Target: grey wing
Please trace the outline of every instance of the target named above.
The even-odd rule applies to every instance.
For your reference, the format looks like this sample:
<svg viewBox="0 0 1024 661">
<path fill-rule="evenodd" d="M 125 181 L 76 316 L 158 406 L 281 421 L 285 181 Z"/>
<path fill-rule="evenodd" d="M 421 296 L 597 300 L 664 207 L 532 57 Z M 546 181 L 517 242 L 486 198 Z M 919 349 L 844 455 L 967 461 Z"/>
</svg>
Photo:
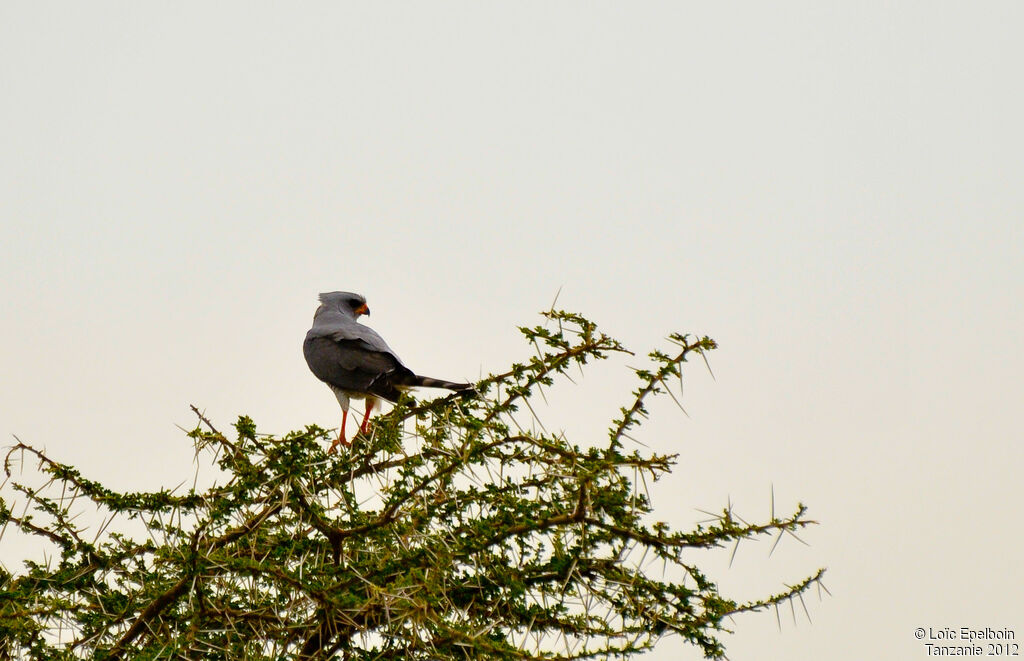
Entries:
<svg viewBox="0 0 1024 661">
<path fill-rule="evenodd" d="M 351 341 L 358 341 L 353 345 L 363 349 L 390 354 L 397 361 L 401 364 L 400 360 L 379 334 L 369 327 L 337 314 L 323 314 L 315 320 L 314 325 L 307 334 L 307 338 L 314 337 L 328 337 L 340 343 L 347 343 Z"/>
<path fill-rule="evenodd" d="M 402 382 L 414 375 L 389 351 L 381 351 L 361 338 L 343 339 L 315 334 L 311 331 L 304 342 L 303 351 L 308 365 L 316 377 L 333 387 L 348 391 L 372 394 L 393 401 L 397 400 L 400 392 L 395 388 L 394 381 Z"/>
<path fill-rule="evenodd" d="M 337 342 L 357 341 L 358 345 L 372 351 L 388 354 L 401 366 L 402 363 L 395 353 L 387 344 L 380 335 L 375 332 L 372 328 L 354 323 L 342 329 L 339 329 L 329 336 Z"/>
</svg>

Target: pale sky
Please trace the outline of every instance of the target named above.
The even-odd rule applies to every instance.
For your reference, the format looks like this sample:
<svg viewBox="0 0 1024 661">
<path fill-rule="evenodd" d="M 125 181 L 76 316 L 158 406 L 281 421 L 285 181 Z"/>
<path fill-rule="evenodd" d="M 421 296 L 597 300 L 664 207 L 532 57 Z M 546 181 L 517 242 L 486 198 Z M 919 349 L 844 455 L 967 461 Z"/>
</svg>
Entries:
<svg viewBox="0 0 1024 661">
<path fill-rule="evenodd" d="M 804 501 L 820 525 L 769 553 L 770 542 L 742 545 L 731 568 L 726 550 L 701 560 L 729 597 L 762 597 L 825 566 L 830 596 L 806 601 L 814 623 L 766 614 L 739 617 L 725 643 L 730 659 L 926 659 L 916 627 L 1009 627 L 1024 644 L 1022 548 L 1024 351 L 1024 155 L 1024 5 L 1018 2 L 599 3 L 595 2 L 270 3 L 244 2 L 0 2 L 0 359 L 0 434 L 44 447 L 53 456 L 121 489 L 156 489 L 192 479 L 193 447 L 175 425 L 192 427 L 191 402 L 223 426 L 248 413 L 266 433 L 340 424 L 337 402 L 307 370 L 300 349 L 320 291 L 355 290 L 368 296 L 372 324 L 415 371 L 444 379 L 474 379 L 530 354 L 514 327 L 535 324 L 560 289 L 559 306 L 584 313 L 635 351 L 646 353 L 672 331 L 709 334 L 722 345 L 711 357 L 714 381 L 699 363 L 689 366 L 684 416 L 666 399 L 641 436 L 656 451 L 682 454 L 677 472 L 653 494 L 660 516 L 682 527 L 731 500 L 746 520 L 767 517 L 772 487 L 779 511 Z M 597 442 L 634 385 L 627 367 L 638 360 L 614 360 L 550 394 L 544 422 L 582 445 Z M 699 659 L 697 650 L 669 637 L 647 659 Z"/>
</svg>

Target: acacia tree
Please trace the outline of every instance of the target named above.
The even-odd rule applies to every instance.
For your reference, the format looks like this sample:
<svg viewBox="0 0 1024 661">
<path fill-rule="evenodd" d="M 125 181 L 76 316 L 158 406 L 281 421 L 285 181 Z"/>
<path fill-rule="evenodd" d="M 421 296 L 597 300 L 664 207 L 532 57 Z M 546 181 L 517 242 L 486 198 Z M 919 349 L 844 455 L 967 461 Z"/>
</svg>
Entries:
<svg viewBox="0 0 1024 661">
<path fill-rule="evenodd" d="M 738 601 L 724 596 L 693 560 L 701 551 L 759 536 L 792 533 L 810 524 L 802 504 L 791 515 L 748 524 L 726 509 L 712 521 L 684 532 L 652 519 L 652 506 L 643 484 L 669 474 L 676 456 L 637 451 L 628 433 L 648 416 L 644 404 L 682 376 L 684 362 L 716 348 L 712 339 L 672 335 L 673 353 L 651 352 L 652 368 L 636 370 L 639 385 L 612 423 L 607 437 L 583 446 L 518 423 L 533 397 L 571 367 L 627 350 L 579 315 L 551 310 L 546 326 L 521 329 L 538 354 L 478 383 L 476 394 L 416 403 L 408 399 L 377 419 L 369 437 L 358 436 L 347 453 L 325 454 L 327 431 L 313 425 L 281 437 L 258 434 L 252 419 L 241 417 L 229 439 L 195 408 L 197 465 L 210 455 L 221 473 L 213 487 L 119 494 L 21 441 L 6 454 L 6 498 L 0 501 L 0 523 L 39 538 L 51 548 L 45 559 L 26 560 L 19 574 L 0 573 L 0 658 L 176 659 L 181 658 L 268 659 L 568 659 L 625 657 L 648 650 L 667 634 L 676 634 L 712 659 L 725 655 L 718 636 L 726 616 L 767 608 L 798 597 L 822 579 L 822 569 L 770 596 Z M 76 515 L 92 506 L 103 512 L 103 520 L 86 531 L 76 524 Z M 29 487 L 19 467 L 36 467 L 44 483 Z M 146 534 L 128 532 L 141 523 Z"/>
</svg>

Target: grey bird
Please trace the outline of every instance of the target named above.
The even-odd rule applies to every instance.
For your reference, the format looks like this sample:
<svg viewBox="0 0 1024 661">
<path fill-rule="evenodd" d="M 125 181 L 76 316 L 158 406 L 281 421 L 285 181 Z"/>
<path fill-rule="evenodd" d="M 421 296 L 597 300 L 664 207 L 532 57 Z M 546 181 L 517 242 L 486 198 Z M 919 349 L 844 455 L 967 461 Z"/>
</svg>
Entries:
<svg viewBox="0 0 1024 661">
<path fill-rule="evenodd" d="M 348 292 L 331 292 L 319 294 L 320 305 L 314 315 L 313 326 L 307 333 L 302 347 L 307 364 L 315 376 L 329 386 L 334 393 L 343 411 L 343 419 L 338 438 L 332 444 L 328 452 L 334 452 L 338 444 L 351 445 L 344 437 L 350 399 L 366 399 L 366 406 L 360 429 L 365 435 L 370 414 L 380 399 L 396 402 L 401 392 L 412 387 L 444 388 L 456 391 L 467 391 L 473 389 L 469 383 L 456 383 L 417 375 L 407 368 L 377 332 L 357 321 L 361 315 L 371 315 L 364 296 Z"/>
</svg>

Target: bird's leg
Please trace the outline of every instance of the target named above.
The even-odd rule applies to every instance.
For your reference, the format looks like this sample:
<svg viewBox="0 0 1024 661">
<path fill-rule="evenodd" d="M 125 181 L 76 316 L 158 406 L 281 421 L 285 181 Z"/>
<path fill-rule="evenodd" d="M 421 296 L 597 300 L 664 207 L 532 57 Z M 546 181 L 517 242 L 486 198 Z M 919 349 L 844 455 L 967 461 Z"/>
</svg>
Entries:
<svg viewBox="0 0 1024 661">
<path fill-rule="evenodd" d="M 360 426 L 360 430 L 363 434 L 367 433 L 368 424 L 368 420 L 376 402 L 375 398 L 367 397 L 366 402 L 365 414 L 364 415 Z"/>
<path fill-rule="evenodd" d="M 345 445 L 346 447 L 350 445 L 350 442 L 345 439 L 345 430 L 348 410 L 343 408 L 343 419 L 338 438 L 333 442 L 328 451 L 328 453 L 333 453 L 338 445 L 341 444 Z"/>
</svg>

